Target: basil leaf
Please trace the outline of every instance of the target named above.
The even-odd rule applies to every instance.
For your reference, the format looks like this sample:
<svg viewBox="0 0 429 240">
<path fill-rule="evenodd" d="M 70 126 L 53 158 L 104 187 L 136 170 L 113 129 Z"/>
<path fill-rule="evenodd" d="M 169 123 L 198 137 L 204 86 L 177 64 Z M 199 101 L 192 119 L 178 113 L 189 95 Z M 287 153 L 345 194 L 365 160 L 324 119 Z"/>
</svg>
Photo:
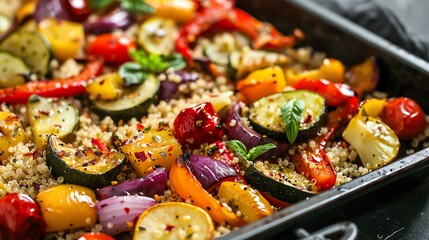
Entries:
<svg viewBox="0 0 429 240">
<path fill-rule="evenodd" d="M 149 62 L 148 68 L 149 71 L 158 73 L 163 71 L 167 69 L 169 66 L 167 62 L 165 62 L 161 56 L 157 54 L 150 54 L 148 58 Z"/>
<path fill-rule="evenodd" d="M 90 0 L 89 3 L 90 7 L 95 10 L 100 10 L 106 8 L 114 2 L 116 0 Z"/>
<path fill-rule="evenodd" d="M 250 149 L 247 155 L 247 160 L 252 161 L 254 161 L 257 157 L 270 150 L 277 147 L 272 143 L 267 143 L 267 144 L 256 146 Z"/>
<path fill-rule="evenodd" d="M 229 140 L 231 141 L 227 141 L 227 145 L 233 149 L 236 153 L 240 155 L 243 159 L 247 160 L 247 149 L 245 145 L 240 141 L 238 140 Z"/>
<path fill-rule="evenodd" d="M 124 80 L 124 86 L 127 87 L 134 85 L 138 85 L 142 83 L 147 77 L 147 73 L 142 67 L 139 63 L 132 62 L 128 62 L 123 64 L 122 64 L 119 69 L 119 74 Z"/>
<path fill-rule="evenodd" d="M 161 56 L 164 62 L 167 62 L 169 66 L 176 70 L 180 70 L 186 67 L 186 61 L 182 55 L 178 53 L 173 53 L 169 55 L 163 55 Z"/>
<path fill-rule="evenodd" d="M 295 99 L 288 102 L 281 107 L 281 113 L 283 122 L 285 126 L 286 132 L 287 137 L 290 143 L 294 143 L 297 137 L 300 125 L 301 118 L 302 118 L 305 105 L 304 101 L 300 99 Z"/>
<path fill-rule="evenodd" d="M 146 3 L 142 0 L 122 0 L 120 5 L 122 9 L 126 10 L 127 12 L 134 13 L 143 13 L 150 14 L 154 12 L 155 10 L 152 6 Z"/>
</svg>

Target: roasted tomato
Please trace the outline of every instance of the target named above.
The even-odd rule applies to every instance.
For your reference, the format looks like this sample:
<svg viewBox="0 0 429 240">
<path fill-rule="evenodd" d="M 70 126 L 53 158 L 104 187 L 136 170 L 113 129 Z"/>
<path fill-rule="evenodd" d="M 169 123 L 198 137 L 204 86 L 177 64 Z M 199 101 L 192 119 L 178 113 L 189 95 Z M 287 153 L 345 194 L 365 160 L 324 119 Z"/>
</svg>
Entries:
<svg viewBox="0 0 429 240">
<path fill-rule="evenodd" d="M 36 202 L 30 197 L 28 195 L 16 193 L 7 194 L 0 199 L 0 239 L 19 240 L 34 239 L 38 239 L 42 237 L 46 229 L 46 225 L 42 217 L 41 212 Z"/>
<path fill-rule="evenodd" d="M 421 132 L 425 129 L 427 123 L 426 120 L 425 115 L 418 103 L 411 99 L 405 97 L 401 97 L 389 101 L 383 110 L 382 115 L 382 120 L 391 128 L 392 128 L 398 137 L 403 140 L 409 140 L 417 136 Z"/>
<path fill-rule="evenodd" d="M 114 240 L 114 238 L 109 235 L 102 233 L 90 232 L 92 233 L 84 233 L 77 239 L 80 240 Z"/>
<path fill-rule="evenodd" d="M 212 104 L 209 102 L 205 102 L 190 108 L 183 109 L 174 120 L 173 134 L 178 140 L 180 144 L 184 145 L 188 145 L 193 148 L 199 147 L 202 143 L 212 143 L 220 139 L 222 132 L 221 120 L 219 116 L 214 109 Z"/>
<path fill-rule="evenodd" d="M 115 35 L 111 34 L 104 34 L 97 37 L 94 41 L 89 44 L 88 50 L 88 54 L 102 56 L 106 62 L 116 64 L 121 64 L 128 61 L 132 61 L 129 55 L 129 49 L 135 49 L 136 45 L 134 41 L 124 36 Z"/>
</svg>

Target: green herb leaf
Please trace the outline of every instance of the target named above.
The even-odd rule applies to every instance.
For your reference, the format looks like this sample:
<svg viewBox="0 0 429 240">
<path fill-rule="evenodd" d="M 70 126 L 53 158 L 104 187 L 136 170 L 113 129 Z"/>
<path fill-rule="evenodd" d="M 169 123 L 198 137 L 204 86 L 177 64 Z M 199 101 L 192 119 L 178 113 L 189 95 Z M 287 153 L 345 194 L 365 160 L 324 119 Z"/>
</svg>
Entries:
<svg viewBox="0 0 429 240">
<path fill-rule="evenodd" d="M 119 74 L 124 80 L 124 86 L 127 87 L 134 85 L 138 85 L 142 83 L 146 79 L 148 74 L 139 63 L 132 62 L 129 62 L 122 64 L 119 69 Z"/>
<path fill-rule="evenodd" d="M 252 161 L 254 161 L 257 157 L 270 150 L 277 147 L 272 143 L 267 143 L 267 144 L 256 146 L 250 149 L 247 155 L 247 160 Z"/>
<path fill-rule="evenodd" d="M 240 155 L 243 159 L 247 160 L 247 149 L 245 145 L 240 141 L 238 140 L 229 140 L 231 141 L 227 141 L 227 145 L 233 149 L 236 153 Z"/>
<path fill-rule="evenodd" d="M 178 70 L 182 69 L 186 67 L 186 61 L 182 55 L 178 53 L 173 53 L 169 55 L 163 55 L 161 56 L 163 60 L 164 61 L 168 63 L 169 67 L 174 68 L 172 69 Z"/>
<path fill-rule="evenodd" d="M 174 53 L 170 55 L 147 54 L 140 50 L 131 49 L 129 52 L 130 57 L 136 62 L 140 64 L 144 70 L 148 72 L 159 73 L 164 71 L 168 68 L 171 67 L 177 70 L 179 70 L 186 67 L 186 62 L 182 55 L 178 53 Z"/>
<path fill-rule="evenodd" d="M 300 122 L 302 118 L 305 105 L 304 101 L 300 99 L 295 99 L 288 102 L 281 107 L 281 113 L 283 122 L 285 126 L 286 132 L 287 137 L 290 143 L 294 143 L 297 137 L 300 125 Z"/>
<path fill-rule="evenodd" d="M 154 12 L 155 10 L 152 6 L 146 3 L 142 0 L 122 0 L 120 5 L 122 9 L 126 10 L 127 12 L 134 13 L 143 13 L 150 14 Z"/>
<path fill-rule="evenodd" d="M 90 0 L 89 3 L 90 7 L 95 10 L 100 10 L 106 8 L 114 2 L 116 0 Z"/>
</svg>

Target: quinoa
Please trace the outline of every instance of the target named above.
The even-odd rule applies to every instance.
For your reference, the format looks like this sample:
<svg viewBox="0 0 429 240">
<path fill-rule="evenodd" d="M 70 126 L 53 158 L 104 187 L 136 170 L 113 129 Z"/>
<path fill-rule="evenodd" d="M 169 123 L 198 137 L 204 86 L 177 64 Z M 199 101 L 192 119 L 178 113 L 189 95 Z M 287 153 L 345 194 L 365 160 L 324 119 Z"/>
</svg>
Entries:
<svg viewBox="0 0 429 240">
<path fill-rule="evenodd" d="M 116 122 L 110 117 L 101 117 L 93 112 L 87 99 L 77 98 L 63 98 L 77 108 L 79 112 L 79 122 L 71 143 L 74 148 L 94 148 L 93 139 L 97 139 L 106 144 L 109 149 L 115 148 L 115 138 L 135 138 L 141 127 L 157 127 L 161 122 L 173 129 L 173 123 L 177 115 L 185 108 L 192 107 L 209 99 L 224 97 L 223 93 L 232 92 L 227 97 L 230 102 L 236 102 L 240 100 L 234 93 L 235 89 L 235 83 L 221 75 L 215 77 L 199 72 L 199 78 L 195 81 L 185 84 L 180 84 L 178 88 L 179 94 L 178 98 L 168 101 L 162 100 L 149 106 L 147 114 L 139 119 L 135 117 L 125 121 Z M 51 171 L 46 162 L 46 151 L 38 148 L 35 143 L 31 126 L 27 115 L 28 111 L 25 105 L 9 106 L 1 103 L 1 110 L 14 112 L 19 118 L 23 126 L 26 140 L 8 148 L 9 159 L 2 162 L 0 166 L 0 196 L 9 193 L 24 193 L 35 199 L 38 193 L 49 187 L 65 183 L 63 177 L 53 178 Z M 337 138 L 329 141 L 324 149 L 336 172 L 335 187 L 341 185 L 372 171 L 360 163 L 356 150 L 342 140 Z M 313 150 L 318 144 L 313 140 L 306 142 L 295 144 L 289 149 L 285 157 L 277 159 L 277 163 L 280 167 L 292 170 L 296 175 L 286 175 L 282 171 L 270 169 L 272 162 L 263 160 L 254 162 L 254 166 L 263 173 L 281 182 L 286 181 L 309 191 L 317 192 L 316 182 L 310 180 L 303 182 L 300 174 L 295 171 L 291 157 L 301 150 L 308 147 Z M 311 47 L 295 49 L 289 49 L 283 57 L 273 53 L 267 55 L 262 59 L 248 59 L 249 64 L 261 67 L 279 62 L 286 65 L 295 71 L 301 71 L 318 67 L 326 56 L 322 53 L 314 52 Z M 195 50 L 195 54 L 203 56 L 204 46 L 213 42 L 218 45 L 220 49 L 227 50 L 238 48 L 243 51 L 250 51 L 246 39 L 233 37 L 228 33 L 223 33 L 212 40 L 205 38 L 200 38 Z M 69 59 L 61 64 L 54 59 L 50 65 L 54 70 L 53 75 L 59 78 L 66 78 L 72 76 L 81 71 L 82 67 L 77 61 Z M 101 224 L 97 224 L 90 228 L 82 228 L 48 234 L 45 239 L 76 239 L 85 231 L 100 232 L 104 231 Z M 156 203 L 175 202 L 184 202 L 192 204 L 191 199 L 184 199 L 175 192 L 168 179 L 166 191 L 161 195 L 154 195 Z M 135 179 L 140 177 L 129 162 L 122 167 L 113 184 L 117 184 L 130 179 Z M 429 146 L 429 126 L 412 141 L 411 148 L 406 150 L 406 154 L 413 154 L 416 148 Z M 160 82 L 168 80 L 179 84 L 182 80 L 179 75 L 174 73 L 174 68 L 156 76 Z M 215 223 L 215 231 L 213 237 L 219 237 L 234 230 L 232 226 L 226 223 Z M 249 108 L 245 103 L 239 102 L 242 109 L 242 121 L 247 127 L 252 128 L 248 118 Z M 136 24 L 125 32 L 118 30 L 113 33 L 116 35 L 135 36 L 137 31 Z M 229 148 L 233 158 L 231 163 L 238 164 L 244 161 L 243 157 Z M 388 97 L 384 92 L 375 92 L 367 97 Z M 199 149 L 195 149 L 193 153 L 204 154 L 205 144 Z M 321 128 L 318 135 L 327 134 L 328 128 Z M 232 211 L 232 207 L 218 199 L 225 208 Z M 113 67 L 106 67 L 103 72 L 108 73 L 113 71 Z M 221 140 L 227 146 L 228 136 L 224 135 Z M 244 168 L 252 164 L 246 161 L 241 172 L 244 176 Z M 234 212 L 238 217 L 243 217 L 243 213 L 238 210 Z M 229 123 L 231 127 L 237 126 L 237 120 Z M 94 36 L 89 36 L 87 41 L 91 42 Z M 288 85 L 284 90 L 293 89 Z M 317 167 L 312 163 L 309 168 Z M 279 108 L 272 111 L 279 113 Z M 274 211 L 279 210 L 271 205 Z M 219 69 L 221 73 L 226 69 Z M 429 116 L 425 119 L 429 123 Z M 156 142 L 160 140 L 155 136 Z"/>
</svg>

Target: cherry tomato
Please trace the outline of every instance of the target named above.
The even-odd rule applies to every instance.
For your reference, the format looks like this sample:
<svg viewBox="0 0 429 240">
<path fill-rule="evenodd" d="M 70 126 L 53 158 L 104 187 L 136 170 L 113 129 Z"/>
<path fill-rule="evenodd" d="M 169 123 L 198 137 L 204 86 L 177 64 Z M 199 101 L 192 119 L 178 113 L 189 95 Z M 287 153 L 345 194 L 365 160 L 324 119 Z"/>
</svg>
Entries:
<svg viewBox="0 0 429 240">
<path fill-rule="evenodd" d="M 46 228 L 46 224 L 43 219 L 39 208 L 36 202 L 30 197 L 28 195 L 16 193 L 10 193 L 12 194 L 7 194 L 0 198 L 0 239 L 18 240 L 37 239 L 41 238 L 45 232 Z"/>
<path fill-rule="evenodd" d="M 136 45 L 134 41 L 124 36 L 113 35 L 111 34 L 104 34 L 97 37 L 94 41 L 89 44 L 88 51 L 89 55 L 98 55 L 102 56 L 105 60 L 107 62 L 115 64 L 121 64 L 128 61 L 132 61 L 129 55 L 129 49 L 135 49 Z"/>
<path fill-rule="evenodd" d="M 389 101 L 383 110 L 382 115 L 382 120 L 391 128 L 392 128 L 398 137 L 403 140 L 409 140 L 417 136 L 418 133 L 422 132 L 425 128 L 427 123 L 426 120 L 425 115 L 418 103 L 411 99 L 405 97 L 401 97 Z"/>
<path fill-rule="evenodd" d="M 84 233 L 77 239 L 80 240 L 114 240 L 114 238 L 109 235 L 102 233 L 97 233 L 91 232 L 93 233 Z"/>
<path fill-rule="evenodd" d="M 205 102 L 207 103 L 202 103 L 190 108 L 183 109 L 174 120 L 173 131 L 174 135 L 182 145 L 188 145 L 193 148 L 199 147 L 202 143 L 212 143 L 220 139 L 222 132 L 222 128 L 219 116 L 214 109 L 212 104 L 209 102 Z"/>
</svg>

